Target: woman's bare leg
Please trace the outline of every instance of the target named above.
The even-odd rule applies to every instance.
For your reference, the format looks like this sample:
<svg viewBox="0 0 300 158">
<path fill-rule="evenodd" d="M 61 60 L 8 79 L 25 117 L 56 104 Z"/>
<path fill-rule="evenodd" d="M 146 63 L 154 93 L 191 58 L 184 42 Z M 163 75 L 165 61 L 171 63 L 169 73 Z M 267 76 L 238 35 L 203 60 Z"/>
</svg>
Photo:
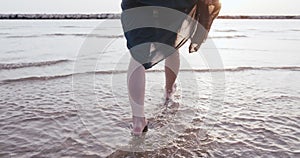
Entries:
<svg viewBox="0 0 300 158">
<path fill-rule="evenodd" d="M 133 117 L 133 134 L 141 134 L 143 129 L 146 125 L 147 124 L 147 120 L 145 119 L 144 108 L 145 88 L 145 68 L 138 62 L 132 58 L 129 65 L 127 77 L 128 86 L 128 90 L 129 100 L 131 105 Z"/>
<path fill-rule="evenodd" d="M 169 96 L 171 92 L 172 94 L 173 86 L 174 84 L 178 74 L 179 70 L 180 63 L 180 59 L 179 52 L 177 51 L 173 53 L 173 54 L 166 58 L 165 63 L 165 80 L 166 100 L 170 99 Z"/>
</svg>

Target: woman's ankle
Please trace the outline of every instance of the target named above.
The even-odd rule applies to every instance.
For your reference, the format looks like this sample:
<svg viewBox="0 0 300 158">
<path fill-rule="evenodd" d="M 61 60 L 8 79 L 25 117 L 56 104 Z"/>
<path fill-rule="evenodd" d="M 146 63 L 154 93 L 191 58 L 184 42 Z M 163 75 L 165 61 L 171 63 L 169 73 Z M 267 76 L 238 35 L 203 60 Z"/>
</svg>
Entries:
<svg viewBox="0 0 300 158">
<path fill-rule="evenodd" d="M 136 126 L 140 126 L 138 125 L 143 126 L 147 123 L 147 119 L 145 117 L 141 117 L 133 116 L 133 125 Z"/>
<path fill-rule="evenodd" d="M 141 135 L 145 130 L 146 132 L 145 128 L 147 128 L 147 119 L 144 117 L 137 117 L 133 116 L 133 126 L 132 133 L 135 135 Z"/>
</svg>

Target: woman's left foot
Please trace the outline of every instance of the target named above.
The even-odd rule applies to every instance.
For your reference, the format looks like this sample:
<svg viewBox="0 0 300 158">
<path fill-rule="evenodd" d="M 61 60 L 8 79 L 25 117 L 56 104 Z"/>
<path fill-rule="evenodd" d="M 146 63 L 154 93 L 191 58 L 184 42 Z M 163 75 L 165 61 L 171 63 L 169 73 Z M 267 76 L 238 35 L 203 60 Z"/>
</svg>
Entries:
<svg viewBox="0 0 300 158">
<path fill-rule="evenodd" d="M 133 127 L 132 134 L 136 136 L 141 136 L 143 133 L 148 131 L 148 122 L 146 118 L 144 117 L 137 117 L 133 116 Z"/>
</svg>

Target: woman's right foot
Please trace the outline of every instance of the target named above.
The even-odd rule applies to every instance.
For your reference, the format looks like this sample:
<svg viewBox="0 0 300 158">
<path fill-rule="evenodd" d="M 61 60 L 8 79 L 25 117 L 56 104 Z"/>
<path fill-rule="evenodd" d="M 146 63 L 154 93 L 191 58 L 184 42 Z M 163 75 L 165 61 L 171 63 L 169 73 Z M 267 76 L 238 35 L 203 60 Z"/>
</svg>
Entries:
<svg viewBox="0 0 300 158">
<path fill-rule="evenodd" d="M 165 92 L 164 97 L 165 95 L 165 101 L 167 101 L 171 100 L 173 96 L 176 91 L 177 86 L 175 82 L 172 87 L 172 89 L 167 89 L 165 86 Z"/>
<path fill-rule="evenodd" d="M 141 136 L 143 132 L 147 132 L 148 128 L 148 122 L 146 118 L 144 117 L 137 117 L 133 116 L 133 127 L 132 134 L 136 136 Z"/>
</svg>

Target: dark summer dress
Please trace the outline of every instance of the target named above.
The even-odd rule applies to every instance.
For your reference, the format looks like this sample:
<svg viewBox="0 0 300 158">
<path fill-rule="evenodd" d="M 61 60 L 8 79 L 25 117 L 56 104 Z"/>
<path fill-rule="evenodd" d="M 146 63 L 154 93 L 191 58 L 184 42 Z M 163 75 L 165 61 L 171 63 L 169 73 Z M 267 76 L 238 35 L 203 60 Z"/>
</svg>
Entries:
<svg viewBox="0 0 300 158">
<path fill-rule="evenodd" d="M 123 11 L 121 16 L 121 20 L 124 32 L 127 42 L 127 46 L 133 58 L 140 63 L 147 69 L 152 67 L 173 53 L 189 40 L 191 41 L 189 52 L 194 52 L 198 50 L 201 44 L 206 38 L 213 21 L 217 17 L 220 10 L 221 6 L 218 0 L 211 0 L 211 2 L 207 4 L 202 0 L 122 0 L 121 6 Z M 149 7 L 147 8 L 139 8 L 141 7 Z M 202 27 L 198 27 L 200 23 Z M 171 28 L 173 29 L 166 29 Z"/>
</svg>

